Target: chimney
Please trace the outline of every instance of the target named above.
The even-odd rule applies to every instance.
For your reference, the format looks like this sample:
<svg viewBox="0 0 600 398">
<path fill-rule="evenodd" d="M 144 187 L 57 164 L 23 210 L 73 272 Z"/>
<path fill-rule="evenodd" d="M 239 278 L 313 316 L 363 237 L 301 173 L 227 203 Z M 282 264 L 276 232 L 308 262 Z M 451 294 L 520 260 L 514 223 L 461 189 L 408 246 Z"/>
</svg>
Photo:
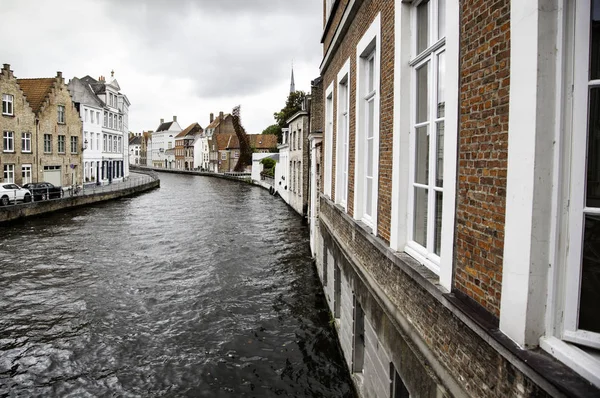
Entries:
<svg viewBox="0 0 600 398">
<path fill-rule="evenodd" d="M 223 119 L 223 113 L 221 110 L 219 113 L 219 121 L 221 122 Z"/>
<path fill-rule="evenodd" d="M 161 126 L 164 122 L 164 120 L 162 117 L 160 120 L 160 121 Z"/>
<path fill-rule="evenodd" d="M 173 122 L 177 122 L 177 116 L 173 116 Z"/>
<path fill-rule="evenodd" d="M 210 123 L 212 123 L 214 119 L 214 114 L 212 113 L 210 113 Z"/>
</svg>

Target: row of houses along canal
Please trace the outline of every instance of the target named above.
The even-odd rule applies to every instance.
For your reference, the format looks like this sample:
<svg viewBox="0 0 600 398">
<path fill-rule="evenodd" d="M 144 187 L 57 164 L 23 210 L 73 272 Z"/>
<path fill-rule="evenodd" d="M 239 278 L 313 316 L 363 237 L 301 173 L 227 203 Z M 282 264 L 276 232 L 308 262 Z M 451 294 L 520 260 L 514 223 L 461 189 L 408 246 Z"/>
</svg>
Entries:
<svg viewBox="0 0 600 398">
<path fill-rule="evenodd" d="M 0 282 L 0 396 L 259 396 L 354 396 L 352 384 L 340 354 L 308 246 L 308 233 L 299 216 L 262 188 L 208 177 L 161 174 L 161 188 L 141 195 L 32 219 L 2 227 Z"/>
</svg>

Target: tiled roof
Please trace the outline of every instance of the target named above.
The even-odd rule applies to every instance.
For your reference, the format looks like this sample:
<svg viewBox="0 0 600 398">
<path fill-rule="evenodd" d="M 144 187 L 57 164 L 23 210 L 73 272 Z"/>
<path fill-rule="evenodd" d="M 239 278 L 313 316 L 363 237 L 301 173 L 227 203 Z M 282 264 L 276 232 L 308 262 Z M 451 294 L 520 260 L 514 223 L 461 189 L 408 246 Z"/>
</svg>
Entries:
<svg viewBox="0 0 600 398">
<path fill-rule="evenodd" d="M 220 121 L 220 116 L 218 116 L 205 128 L 209 129 L 210 128 L 215 128 L 220 124 L 221 120 Z M 231 117 L 231 114 L 225 114 L 223 117 L 223 121 L 227 119 L 229 117 Z"/>
<path fill-rule="evenodd" d="M 165 131 L 169 130 L 173 122 L 172 121 L 170 122 L 166 122 L 162 123 L 156 131 L 156 132 Z"/>
<path fill-rule="evenodd" d="M 248 135 L 250 146 L 259 149 L 268 149 L 277 147 L 277 136 L 270 134 L 252 134 Z"/>
<path fill-rule="evenodd" d="M 129 142 L 129 145 L 141 145 L 142 141 L 142 136 L 135 136 L 131 138 Z"/>
<path fill-rule="evenodd" d="M 55 78 L 36 78 L 32 79 L 16 79 L 26 97 L 28 102 L 34 113 L 38 113 L 44 101 L 48 95 L 56 80 Z"/>
<path fill-rule="evenodd" d="M 215 135 L 215 136 L 217 143 L 217 149 L 220 150 L 224 150 L 230 148 L 231 148 L 231 142 L 234 137 L 235 139 L 235 143 L 237 143 L 237 137 L 233 134 L 217 134 L 219 135 Z"/>
<path fill-rule="evenodd" d="M 203 130 L 201 126 L 197 123 L 193 123 L 185 129 L 176 136 L 176 138 L 181 138 L 186 136 L 187 135 L 192 135 L 192 136 L 202 132 Z"/>
</svg>

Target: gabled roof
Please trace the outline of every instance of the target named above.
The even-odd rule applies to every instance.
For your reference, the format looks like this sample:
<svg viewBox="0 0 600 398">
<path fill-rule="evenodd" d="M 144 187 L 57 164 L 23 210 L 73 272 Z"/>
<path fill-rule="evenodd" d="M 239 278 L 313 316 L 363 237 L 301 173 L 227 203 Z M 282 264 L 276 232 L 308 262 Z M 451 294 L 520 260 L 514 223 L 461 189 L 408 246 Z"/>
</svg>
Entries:
<svg viewBox="0 0 600 398">
<path fill-rule="evenodd" d="M 55 78 L 35 78 L 31 79 L 16 79 L 34 113 L 37 114 L 45 100 L 48 96 L 56 80 Z"/>
<path fill-rule="evenodd" d="M 184 137 L 188 135 L 193 136 L 199 133 L 202 133 L 203 131 L 202 127 L 197 123 L 193 123 L 185 129 L 180 132 L 175 138 L 180 138 Z"/>
<path fill-rule="evenodd" d="M 102 107 L 106 104 L 97 96 L 88 83 L 76 77 L 74 77 L 69 81 L 68 86 L 69 89 L 74 102 L 81 103 L 90 106 L 95 106 Z"/>
<path fill-rule="evenodd" d="M 277 147 L 277 136 L 272 134 L 252 134 L 248 135 L 249 141 L 250 146 L 259 149 L 268 149 Z"/>
<path fill-rule="evenodd" d="M 220 116 L 218 116 L 206 127 L 208 129 L 212 128 L 216 128 L 221 122 L 221 120 Z M 224 122 L 227 118 L 231 117 L 231 114 L 226 114 L 223 116 L 223 120 Z"/>
<path fill-rule="evenodd" d="M 167 131 L 168 131 L 173 123 L 172 121 L 170 122 L 164 122 L 160 125 L 156 131 L 156 132 Z"/>
<path fill-rule="evenodd" d="M 80 79 L 84 82 L 87 83 L 95 94 L 101 94 L 105 93 L 105 84 L 104 82 L 100 82 L 88 75 Z"/>
<path fill-rule="evenodd" d="M 142 136 L 133 136 L 129 141 L 129 145 L 141 145 L 142 143 Z"/>
<path fill-rule="evenodd" d="M 239 147 L 238 140 L 237 142 L 237 137 L 233 134 L 220 134 L 215 136 L 217 143 L 217 149 L 220 150 L 224 150 L 232 148 L 232 143 L 234 147 Z"/>
</svg>

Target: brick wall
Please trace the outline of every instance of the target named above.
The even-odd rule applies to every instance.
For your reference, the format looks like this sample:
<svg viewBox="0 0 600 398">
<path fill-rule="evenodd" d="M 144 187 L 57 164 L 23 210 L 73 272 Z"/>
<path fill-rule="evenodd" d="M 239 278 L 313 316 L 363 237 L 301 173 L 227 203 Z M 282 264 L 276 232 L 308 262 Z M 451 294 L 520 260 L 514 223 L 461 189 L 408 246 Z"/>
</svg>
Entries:
<svg viewBox="0 0 600 398">
<path fill-rule="evenodd" d="M 19 185 L 23 185 L 22 180 L 22 173 L 21 166 L 29 163 L 32 167 L 32 178 L 38 174 L 38 165 L 35 158 L 36 139 L 35 128 L 35 116 L 25 98 L 9 65 L 5 65 L 0 74 L 0 94 L 8 94 L 13 95 L 13 115 L 0 115 L 0 136 L 5 131 L 12 131 L 14 139 L 14 153 L 4 153 L 3 141 L 0 141 L 0 181 L 3 181 L 3 172 L 4 164 L 14 164 L 14 182 Z M 31 153 L 22 153 L 22 133 L 27 132 L 31 133 Z"/>
<path fill-rule="evenodd" d="M 485 2 L 480 0 L 467 0 L 460 3 L 461 11 L 460 45 L 461 57 L 460 105 L 457 191 L 455 269 L 454 288 L 469 296 L 495 316 L 499 317 L 503 254 L 507 163 L 508 136 L 510 29 L 510 0 L 502 0 Z"/>
<path fill-rule="evenodd" d="M 380 86 L 380 116 L 379 137 L 380 141 L 379 152 L 380 163 L 379 168 L 378 221 L 378 235 L 388 242 L 390 234 L 392 163 L 393 122 L 394 66 L 394 6 L 395 2 L 383 0 L 365 0 L 360 7 L 340 46 L 332 58 L 330 63 L 322 74 L 324 88 L 334 81 L 333 138 L 332 196 L 335 201 L 336 154 L 337 106 L 337 74 L 348 58 L 350 58 L 350 82 L 349 131 L 348 214 L 354 215 L 355 142 L 356 130 L 355 122 L 356 112 L 356 46 L 378 13 L 381 13 Z M 323 123 L 323 132 L 325 127 Z"/>
<path fill-rule="evenodd" d="M 333 14 L 329 16 L 332 20 L 330 25 L 323 40 L 323 54 L 324 56 L 328 49 L 331 44 L 336 31 L 336 27 L 338 26 L 341 21 L 344 11 L 346 7 L 350 0 L 339 0 L 340 3 L 337 8 Z M 324 25 L 325 29 L 328 18 L 325 14 Z M 324 7 L 324 13 L 325 11 L 325 5 Z M 325 3 L 325 0 L 322 1 Z"/>
</svg>

